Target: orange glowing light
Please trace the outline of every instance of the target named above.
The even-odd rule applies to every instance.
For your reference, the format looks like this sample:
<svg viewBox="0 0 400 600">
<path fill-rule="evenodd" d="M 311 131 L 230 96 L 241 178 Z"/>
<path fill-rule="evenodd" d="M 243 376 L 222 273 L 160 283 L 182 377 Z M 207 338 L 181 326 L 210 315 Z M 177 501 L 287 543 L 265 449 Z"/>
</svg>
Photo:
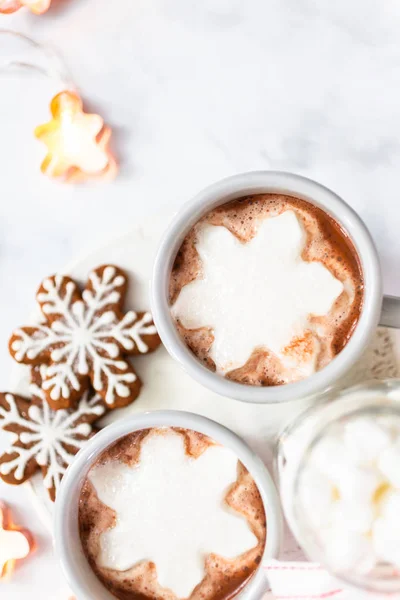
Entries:
<svg viewBox="0 0 400 600">
<path fill-rule="evenodd" d="M 24 7 L 28 8 L 32 13 L 39 15 L 45 13 L 49 8 L 52 0 L 0 0 L 0 13 L 7 14 L 15 12 Z"/>
<path fill-rule="evenodd" d="M 74 91 L 63 91 L 53 98 L 50 105 L 52 120 L 45 124 L 38 126 L 35 130 L 35 136 L 47 146 L 47 154 L 41 166 L 42 172 L 51 177 L 60 179 L 67 182 L 80 182 L 92 179 L 113 179 L 117 172 L 117 164 L 108 147 L 111 135 L 111 129 L 105 125 L 101 116 L 94 114 L 84 114 L 82 100 Z"/>
<path fill-rule="evenodd" d="M 27 557 L 33 551 L 34 547 L 33 538 L 29 531 L 20 528 L 13 523 L 10 509 L 4 503 L 0 502 L 0 580 L 6 578 L 10 577 L 15 567 L 16 561 Z"/>
</svg>

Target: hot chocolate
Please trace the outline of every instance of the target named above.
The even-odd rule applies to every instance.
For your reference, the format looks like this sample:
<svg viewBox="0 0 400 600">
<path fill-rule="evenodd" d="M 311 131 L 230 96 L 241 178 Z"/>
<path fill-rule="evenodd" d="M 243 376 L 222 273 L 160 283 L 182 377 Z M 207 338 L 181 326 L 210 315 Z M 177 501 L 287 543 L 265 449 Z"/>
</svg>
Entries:
<svg viewBox="0 0 400 600">
<path fill-rule="evenodd" d="M 196 223 L 188 233 L 175 259 L 170 280 L 170 305 L 177 329 L 190 350 L 210 369 L 237 382 L 253 385 L 278 385 L 301 380 L 327 365 L 346 345 L 358 323 L 363 301 L 363 274 L 356 249 L 346 233 L 327 213 L 312 204 L 291 196 L 272 194 L 259 194 L 238 199 L 217 207 Z"/>
<path fill-rule="evenodd" d="M 217 444 L 202 434 L 191 430 L 172 428 L 153 428 L 135 432 L 121 439 L 105 451 L 90 470 L 82 488 L 79 504 L 79 525 L 82 544 L 90 566 L 106 588 L 117 598 L 124 600 L 175 600 L 180 597 L 194 600 L 222 600 L 234 597 L 252 577 L 260 564 L 266 541 L 266 520 L 262 500 L 254 480 L 232 451 Z"/>
</svg>

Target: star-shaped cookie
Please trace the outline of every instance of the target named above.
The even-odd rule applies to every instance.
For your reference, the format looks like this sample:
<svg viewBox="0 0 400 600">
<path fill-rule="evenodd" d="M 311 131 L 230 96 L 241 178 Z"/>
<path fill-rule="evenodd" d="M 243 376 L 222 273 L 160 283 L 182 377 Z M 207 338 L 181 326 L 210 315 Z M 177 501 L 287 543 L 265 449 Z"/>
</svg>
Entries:
<svg viewBox="0 0 400 600">
<path fill-rule="evenodd" d="M 57 275 L 44 279 L 36 296 L 46 322 L 35 327 L 22 327 L 14 332 L 9 343 L 10 353 L 17 362 L 31 365 L 48 364 L 42 386 L 47 402 L 55 410 L 73 407 L 91 383 L 106 405 L 110 409 L 122 407 L 132 402 L 138 396 L 141 386 L 141 381 L 124 355 L 148 354 L 159 345 L 160 341 L 150 313 L 130 311 L 123 315 L 122 310 L 127 287 L 127 275 L 116 266 L 105 265 L 91 271 L 85 291 L 81 294 L 76 283 L 69 276 Z"/>
</svg>

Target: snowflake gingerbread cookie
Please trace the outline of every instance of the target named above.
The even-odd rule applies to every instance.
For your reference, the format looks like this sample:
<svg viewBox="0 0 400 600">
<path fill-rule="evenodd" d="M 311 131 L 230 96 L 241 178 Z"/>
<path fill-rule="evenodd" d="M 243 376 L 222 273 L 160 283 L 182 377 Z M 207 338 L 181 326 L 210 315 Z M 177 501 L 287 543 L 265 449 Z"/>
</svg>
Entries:
<svg viewBox="0 0 400 600">
<path fill-rule="evenodd" d="M 57 275 L 45 279 L 38 290 L 37 299 L 45 319 L 44 323 L 35 327 L 23 327 L 14 332 L 9 343 L 10 353 L 18 362 L 31 365 L 48 364 L 42 386 L 47 401 L 53 410 L 73 407 L 91 383 L 96 392 L 102 397 L 106 406 L 111 409 L 127 406 L 138 396 L 142 382 L 124 356 L 129 355 L 147 354 L 159 346 L 160 341 L 150 313 L 129 311 L 124 315 L 122 310 L 127 287 L 127 278 L 124 272 L 115 266 L 105 265 L 91 271 L 85 291 L 81 294 L 75 282 L 67 276 Z"/>
<path fill-rule="evenodd" d="M 27 557 L 34 548 L 33 538 L 29 531 L 20 528 L 15 525 L 12 520 L 10 508 L 4 503 L 0 501 L 0 580 L 7 578 L 11 575 L 16 561 Z"/>
<path fill-rule="evenodd" d="M 77 452 L 96 431 L 93 427 L 93 423 L 103 416 L 107 410 L 101 397 L 86 389 L 76 409 L 54 411 L 49 407 L 41 384 L 48 366 L 32 367 L 31 401 L 15 394 L 7 393 L 0 394 L 0 428 L 13 434 L 12 444 L 0 458 L 0 478 L 7 483 L 17 485 L 24 483 L 38 470 L 42 471 L 44 485 L 48 491 L 50 498 L 54 501 L 63 475 Z"/>
</svg>

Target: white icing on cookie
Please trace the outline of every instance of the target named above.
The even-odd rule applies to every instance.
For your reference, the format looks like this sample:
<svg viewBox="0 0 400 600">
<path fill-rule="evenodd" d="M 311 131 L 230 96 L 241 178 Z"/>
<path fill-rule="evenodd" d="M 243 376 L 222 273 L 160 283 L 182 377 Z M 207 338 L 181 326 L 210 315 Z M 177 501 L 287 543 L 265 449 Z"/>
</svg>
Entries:
<svg viewBox="0 0 400 600">
<path fill-rule="evenodd" d="M 229 508 L 225 501 L 226 494 L 237 478 L 238 459 L 232 451 L 220 446 L 211 446 L 198 458 L 189 457 L 185 451 L 184 441 L 181 435 L 170 431 L 160 435 L 149 436 L 142 444 L 139 464 L 130 466 L 118 461 L 113 461 L 97 466 L 89 472 L 89 478 L 95 489 L 100 500 L 116 512 L 116 525 L 100 536 L 99 566 L 123 571 L 143 560 L 155 563 L 159 585 L 172 590 L 179 598 L 187 598 L 205 575 L 205 559 L 208 554 L 213 553 L 226 558 L 234 558 L 255 547 L 258 543 L 245 518 Z"/>
<path fill-rule="evenodd" d="M 77 408 L 72 411 L 62 410 L 54 411 L 50 409 L 45 399 L 43 390 L 33 384 L 31 388 L 32 395 L 41 400 L 40 404 L 31 404 L 28 410 L 28 418 L 25 418 L 19 408 L 16 400 L 12 394 L 6 394 L 5 398 L 9 406 L 8 410 L 0 406 L 0 424 L 2 428 L 9 425 L 23 428 L 22 432 L 13 434 L 13 442 L 19 441 L 22 447 L 13 445 L 7 449 L 6 453 L 15 456 L 6 462 L 0 463 L 0 473 L 7 476 L 12 472 L 15 479 L 20 481 L 24 479 L 28 463 L 33 460 L 41 467 L 45 467 L 44 484 L 47 489 L 55 488 L 56 493 L 63 475 L 77 452 L 84 444 L 92 432 L 92 425 L 86 422 L 78 423 L 83 418 L 88 418 L 92 422 L 99 418 L 106 412 L 99 395 L 89 398 L 89 392 L 84 393 Z"/>
<path fill-rule="evenodd" d="M 84 291 L 82 295 L 83 300 L 72 301 L 78 287 L 71 281 L 65 282 L 64 276 L 60 275 L 44 280 L 42 286 L 45 291 L 37 295 L 45 316 L 55 318 L 50 324 L 37 326 L 33 333 L 22 329 L 15 331 L 16 338 L 12 343 L 11 348 L 17 361 L 22 362 L 27 359 L 32 362 L 49 350 L 52 363 L 47 370 L 46 378 L 43 382 L 43 389 L 50 390 L 50 398 L 54 401 L 71 398 L 71 389 L 79 392 L 82 387 L 82 378 L 90 373 L 95 391 L 103 392 L 106 403 L 113 405 L 118 397 L 127 398 L 130 394 L 130 385 L 138 379 L 125 360 L 121 359 L 121 348 L 130 353 L 135 347 L 141 353 L 146 353 L 149 349 L 142 337 L 146 335 L 155 335 L 156 331 L 150 313 L 146 313 L 139 320 L 136 312 L 130 311 L 121 318 L 116 313 L 115 306 L 121 299 L 121 288 L 126 282 L 125 277 L 117 273 L 116 268 L 108 265 L 100 275 L 95 270 L 89 276 L 93 289 Z"/>
<path fill-rule="evenodd" d="M 285 350 L 295 338 L 303 340 L 311 328 L 310 316 L 325 316 L 343 290 L 343 286 L 321 262 L 305 262 L 301 257 L 306 241 L 306 234 L 294 211 L 288 210 L 278 216 L 260 221 L 255 237 L 246 243 L 241 242 L 225 227 L 206 224 L 198 226 L 196 248 L 201 259 L 202 274 L 199 278 L 183 287 L 172 309 L 173 316 L 188 329 L 211 328 L 215 337 L 209 356 L 214 360 L 218 372 L 222 374 L 245 364 L 254 350 L 261 347 L 271 351 L 289 368 L 297 367 L 305 376 L 315 371 L 318 344 L 314 344 L 313 351 L 301 356 L 292 356 Z"/>
</svg>

